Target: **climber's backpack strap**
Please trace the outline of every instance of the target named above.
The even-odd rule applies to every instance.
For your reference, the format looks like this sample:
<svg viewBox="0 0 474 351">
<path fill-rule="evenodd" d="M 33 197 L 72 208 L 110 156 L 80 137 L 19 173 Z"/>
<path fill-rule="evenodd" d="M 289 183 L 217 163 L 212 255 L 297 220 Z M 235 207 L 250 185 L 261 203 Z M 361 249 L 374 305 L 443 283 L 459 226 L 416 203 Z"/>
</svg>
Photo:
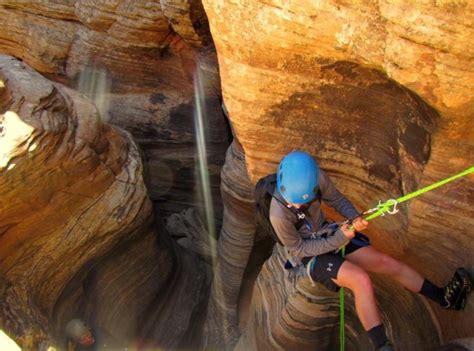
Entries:
<svg viewBox="0 0 474 351">
<path fill-rule="evenodd" d="M 274 198 L 285 206 L 290 211 L 295 214 L 297 220 L 295 224 L 296 231 L 297 229 L 298 231 L 305 222 L 305 218 L 304 211 L 298 210 L 288 206 L 280 199 L 276 196 L 274 194 L 276 187 L 276 174 L 271 174 L 260 179 L 257 183 L 255 189 L 256 216 L 257 230 L 262 230 L 270 235 L 274 241 L 283 245 L 278 237 L 271 224 L 269 215 L 272 198 Z M 318 188 L 317 197 L 312 201 L 320 201 L 321 197 L 321 194 Z"/>
</svg>

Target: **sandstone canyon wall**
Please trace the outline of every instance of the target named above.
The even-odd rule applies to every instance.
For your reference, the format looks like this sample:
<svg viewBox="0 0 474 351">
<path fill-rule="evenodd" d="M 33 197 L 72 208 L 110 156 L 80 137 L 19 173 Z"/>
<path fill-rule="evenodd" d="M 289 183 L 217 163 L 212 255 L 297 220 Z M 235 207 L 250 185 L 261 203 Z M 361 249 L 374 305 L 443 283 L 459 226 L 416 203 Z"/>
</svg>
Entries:
<svg viewBox="0 0 474 351">
<path fill-rule="evenodd" d="M 78 313 L 97 326 L 107 328 L 124 346 L 143 347 L 255 350 L 338 349 L 338 297 L 301 279 L 295 283 L 288 281 L 282 267 L 282 251 L 254 226 L 253 184 L 262 176 L 275 171 L 279 159 L 291 149 L 303 149 L 313 154 L 339 187 L 360 211 L 465 169 L 473 164 L 474 141 L 472 87 L 474 81 L 472 36 L 474 19 L 474 5 L 461 1 L 431 2 L 367 1 L 219 0 L 189 1 L 76 0 L 32 2 L 5 0 L 0 2 L 0 52 L 22 59 L 25 64 L 2 55 L 0 64 L 1 150 L 0 169 L 0 326 L 25 348 L 33 350 L 63 341 L 63 323 Z M 367 232 L 376 247 L 416 267 L 437 284 L 443 284 L 458 265 L 474 270 L 472 231 L 473 180 L 472 175 L 403 205 L 399 214 L 374 221 Z M 381 277 L 374 277 L 384 319 L 397 347 L 404 350 L 456 349 L 469 343 L 474 322 L 472 301 L 463 313 L 444 311 Z M 197 156 L 196 133 L 193 118 L 198 100 L 204 107 L 207 160 L 217 227 L 222 223 L 217 254 L 213 253 L 213 239 L 203 243 L 200 237 L 208 235 L 200 186 L 196 172 Z M 366 351 L 370 347 L 347 294 L 347 348 Z M 230 139 L 220 106 L 220 86 L 235 139 L 223 158 Z M 208 304 L 209 265 L 192 252 L 216 265 Z M 175 244 L 169 235 L 185 236 L 186 250 Z M 144 166 L 133 138 L 143 151 Z M 54 84 L 29 69 L 27 65 L 50 79 Z M 157 205 L 153 212 L 149 196 Z"/>
<path fill-rule="evenodd" d="M 208 149 L 209 174 L 216 213 L 219 224 L 222 210 L 219 194 L 219 173 L 229 141 L 227 128 L 220 105 L 220 86 L 215 52 L 212 45 L 206 17 L 200 1 L 150 1 L 120 0 L 54 1 L 30 2 L 9 0 L 0 2 L 0 51 L 24 60 L 36 70 L 81 91 L 93 99 L 101 112 L 101 119 L 130 131 L 145 154 L 150 196 L 159 203 L 162 211 L 173 213 L 199 205 L 199 184 L 195 180 L 196 149 L 193 117 L 195 106 L 194 77 L 197 70 L 201 72 L 201 94 L 207 110 L 205 124 L 213 127 L 205 129 Z"/>
<path fill-rule="evenodd" d="M 328 171 L 341 191 L 347 195 L 360 210 L 373 207 L 377 201 L 397 197 L 472 166 L 474 153 L 472 84 L 474 80 L 472 38 L 473 33 L 474 9 L 470 2 L 447 2 L 439 3 L 384 1 L 362 2 L 340 1 L 219 1 L 203 0 L 218 54 L 224 100 L 236 136 L 242 146 L 249 179 L 254 184 L 261 176 L 274 172 L 281 157 L 292 149 L 303 149 L 316 156 L 321 166 Z M 414 266 L 427 277 L 439 284 L 444 284 L 458 265 L 473 270 L 472 211 L 474 180 L 471 176 L 405 204 L 398 215 L 373 222 L 367 231 L 376 247 Z M 337 334 L 332 341 L 324 340 L 321 330 L 334 331 L 334 321 L 328 319 L 322 329 L 307 321 L 310 316 L 316 316 L 320 306 L 306 302 L 308 293 L 303 294 L 304 303 L 294 303 L 300 293 L 280 290 L 282 278 L 281 266 L 275 265 L 273 256 L 265 265 L 257 280 L 248 323 L 238 343 L 238 349 L 283 349 L 291 343 L 290 349 L 309 349 L 318 342 L 321 348 L 337 349 Z M 473 305 L 471 301 L 463 313 L 442 310 L 383 280 L 377 279 L 381 308 L 385 311 L 396 346 L 404 350 L 432 349 L 440 342 L 463 337 L 472 337 Z M 218 285 L 229 288 L 222 295 L 230 297 L 212 305 L 210 314 L 234 324 L 239 292 L 232 277 L 241 270 L 235 257 L 226 257 L 232 270 Z M 247 243 L 229 240 L 218 244 L 222 252 L 236 252 Z M 232 332 L 227 334 L 227 343 L 235 343 L 239 336 Z M 362 339 L 359 345 L 348 343 L 353 349 L 364 349 Z M 348 338 L 360 334 L 355 328 L 350 330 Z M 422 323 L 426 328 L 414 330 Z M 234 202 L 246 203 L 235 197 Z"/>
<path fill-rule="evenodd" d="M 217 227 L 221 220 L 220 170 L 230 135 L 220 107 L 220 85 L 216 60 L 204 11 L 199 1 L 45 1 L 41 2 L 1 1 L 0 6 L 0 52 L 15 56 L 27 65 L 2 57 L 1 114 L 2 159 L 0 224 L 2 236 L 1 296 L 2 308 L 0 325 L 26 350 L 46 349 L 50 345 L 60 346 L 64 339 L 64 325 L 71 317 L 82 317 L 95 327 L 103 328 L 120 344 L 131 347 L 183 347 L 195 343 L 201 328 L 210 276 L 208 266 L 193 251 L 208 258 L 212 255 L 206 238 L 209 226 L 202 219 L 202 192 L 196 169 L 197 155 L 194 111 L 198 100 L 204 113 L 203 128 L 207 148 L 211 193 Z M 179 243 L 190 242 L 189 232 L 168 233 L 165 219 L 172 213 L 181 223 L 186 219 L 179 212 L 186 209 L 193 217 L 192 245 L 183 250 L 169 235 L 183 236 Z M 29 70 L 28 65 L 48 78 L 64 85 L 51 83 Z M 110 126 L 104 122 L 124 128 L 131 134 Z M 26 130 L 26 135 L 14 133 L 20 127 Z M 195 72 L 199 72 L 200 81 L 196 83 Z M 153 212 L 149 196 L 156 205 Z"/>
<path fill-rule="evenodd" d="M 64 342 L 64 326 L 73 317 L 83 318 L 96 328 L 106 329 L 113 339 L 123 345 L 158 345 L 162 347 L 175 347 L 189 340 L 197 328 L 190 320 L 191 316 L 202 313 L 209 281 L 206 265 L 195 256 L 180 249 L 162 228 L 154 229 L 152 208 L 143 179 L 143 169 L 139 150 L 129 133 L 101 122 L 96 108 L 85 97 L 62 85 L 52 83 L 16 59 L 1 55 L 0 60 L 0 106 L 1 146 L 0 187 L 1 191 L 0 226 L 1 295 L 0 312 L 1 327 L 26 350 L 44 350 L 50 345 L 59 346 Z M 177 313 L 177 305 L 184 304 Z"/>
</svg>

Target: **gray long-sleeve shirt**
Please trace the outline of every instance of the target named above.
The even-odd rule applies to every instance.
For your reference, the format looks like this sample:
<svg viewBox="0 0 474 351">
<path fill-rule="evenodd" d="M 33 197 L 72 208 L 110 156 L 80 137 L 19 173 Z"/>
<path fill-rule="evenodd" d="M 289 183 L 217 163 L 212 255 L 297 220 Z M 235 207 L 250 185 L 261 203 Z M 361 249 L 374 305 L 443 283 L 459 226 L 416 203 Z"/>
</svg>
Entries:
<svg viewBox="0 0 474 351">
<path fill-rule="evenodd" d="M 312 231 L 304 224 L 298 231 L 295 226 L 297 219 L 296 215 L 283 204 L 273 197 L 270 206 L 270 221 L 281 242 L 285 245 L 291 255 L 302 258 L 320 255 L 334 250 L 344 245 L 349 241 L 340 229 L 332 235 L 325 238 L 319 236 L 311 240 L 303 240 L 303 237 L 307 237 L 321 228 L 325 222 L 325 218 L 321 210 L 319 201 L 314 201 L 305 212 L 310 215 L 305 217 L 312 224 Z M 356 216 L 358 213 L 354 207 L 335 187 L 326 173 L 321 171 L 319 177 L 319 187 L 321 194 L 322 201 L 331 207 L 335 208 L 343 217 L 350 218 Z M 274 196 L 278 196 L 276 192 Z"/>
</svg>

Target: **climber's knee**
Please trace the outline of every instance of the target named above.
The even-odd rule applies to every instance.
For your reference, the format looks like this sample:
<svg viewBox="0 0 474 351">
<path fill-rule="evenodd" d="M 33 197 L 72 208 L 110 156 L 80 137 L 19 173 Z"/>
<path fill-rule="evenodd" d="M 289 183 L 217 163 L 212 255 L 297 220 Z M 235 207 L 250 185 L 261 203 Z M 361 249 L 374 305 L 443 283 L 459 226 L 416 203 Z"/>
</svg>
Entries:
<svg viewBox="0 0 474 351">
<path fill-rule="evenodd" d="M 374 272 L 385 274 L 393 276 L 399 275 L 402 271 L 403 267 L 404 264 L 403 264 L 397 260 L 390 256 L 385 254 L 380 253 L 379 257 L 374 265 Z"/>
<path fill-rule="evenodd" d="M 361 292 L 362 293 L 368 293 L 373 291 L 373 288 L 371 280 L 367 272 L 363 269 L 355 264 L 348 261 L 345 261 L 341 266 L 338 273 L 337 278 L 335 281 L 338 285 L 349 288 L 355 293 Z"/>
</svg>

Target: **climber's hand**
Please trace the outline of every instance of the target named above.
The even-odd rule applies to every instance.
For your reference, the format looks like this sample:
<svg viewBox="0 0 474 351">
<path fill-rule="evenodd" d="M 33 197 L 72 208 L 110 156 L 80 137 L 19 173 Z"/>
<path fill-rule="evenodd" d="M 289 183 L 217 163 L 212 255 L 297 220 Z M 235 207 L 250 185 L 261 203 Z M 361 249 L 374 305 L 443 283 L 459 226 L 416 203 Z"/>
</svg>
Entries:
<svg viewBox="0 0 474 351">
<path fill-rule="evenodd" d="M 351 226 L 347 224 L 343 224 L 345 225 L 342 225 L 340 229 L 341 229 L 344 234 L 348 239 L 352 239 L 355 235 L 355 232 L 353 228 L 351 228 Z"/>
<path fill-rule="evenodd" d="M 352 224 L 355 230 L 357 231 L 361 231 L 365 230 L 368 226 L 368 222 L 361 217 L 357 217 L 357 218 L 353 220 Z"/>
</svg>

